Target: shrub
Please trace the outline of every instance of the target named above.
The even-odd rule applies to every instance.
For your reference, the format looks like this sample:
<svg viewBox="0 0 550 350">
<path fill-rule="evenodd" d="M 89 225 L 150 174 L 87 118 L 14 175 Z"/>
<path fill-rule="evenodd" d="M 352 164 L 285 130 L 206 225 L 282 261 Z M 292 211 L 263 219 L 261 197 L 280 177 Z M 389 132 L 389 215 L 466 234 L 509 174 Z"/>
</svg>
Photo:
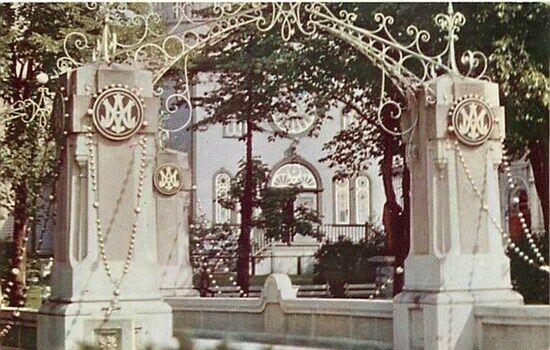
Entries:
<svg viewBox="0 0 550 350">
<path fill-rule="evenodd" d="M 369 232 L 368 239 L 355 243 L 342 237 L 336 242 L 323 244 L 315 255 L 314 273 L 313 278 L 314 283 L 320 284 L 327 283 L 332 295 L 339 298 L 344 297 L 346 283 L 370 283 L 374 282 L 375 276 L 375 266 L 368 260 L 375 256 L 382 254 L 383 250 L 382 242 L 384 237 L 382 232 L 368 225 L 365 227 Z"/>
</svg>

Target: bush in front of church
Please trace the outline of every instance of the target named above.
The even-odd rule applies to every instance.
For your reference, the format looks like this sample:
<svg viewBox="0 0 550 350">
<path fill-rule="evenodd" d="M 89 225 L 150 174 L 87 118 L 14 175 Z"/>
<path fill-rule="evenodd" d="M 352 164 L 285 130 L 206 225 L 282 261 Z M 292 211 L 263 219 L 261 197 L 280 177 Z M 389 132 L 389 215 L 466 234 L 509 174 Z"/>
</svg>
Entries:
<svg viewBox="0 0 550 350">
<path fill-rule="evenodd" d="M 369 225 L 366 225 L 367 235 L 367 239 L 355 243 L 348 239 L 341 237 L 337 242 L 328 242 L 322 245 L 315 255 L 315 262 L 313 272 L 313 282 L 316 284 L 328 284 L 330 292 L 333 297 L 340 298 L 345 297 L 345 288 L 346 284 L 374 283 L 375 279 L 375 265 L 369 260 L 374 257 L 383 254 L 383 233 Z"/>
</svg>

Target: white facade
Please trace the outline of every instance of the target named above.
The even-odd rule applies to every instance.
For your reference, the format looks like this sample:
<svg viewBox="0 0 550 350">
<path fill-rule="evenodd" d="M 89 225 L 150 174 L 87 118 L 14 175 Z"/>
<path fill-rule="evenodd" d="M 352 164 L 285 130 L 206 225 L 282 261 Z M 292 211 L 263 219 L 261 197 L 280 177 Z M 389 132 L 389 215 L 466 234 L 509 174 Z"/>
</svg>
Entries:
<svg viewBox="0 0 550 350">
<path fill-rule="evenodd" d="M 322 218 L 323 225 L 364 225 L 366 221 L 380 223 L 382 209 L 385 199 L 377 161 L 373 160 L 368 168 L 358 177 L 354 177 L 338 182 L 333 181 L 335 171 L 318 160 L 327 154 L 322 150 L 324 144 L 332 139 L 345 126 L 341 110 L 334 108 L 329 111 L 333 119 L 325 119 L 317 137 L 308 137 L 304 131 L 292 138 L 286 139 L 278 138 L 274 141 L 269 141 L 269 133 L 255 132 L 253 136 L 254 156 L 259 157 L 270 169 L 270 184 L 275 187 L 284 187 L 299 178 L 302 186 L 306 191 L 299 196 L 298 200 L 317 209 Z M 237 223 L 238 219 L 236 214 L 229 215 L 216 205 L 216 196 L 228 188 L 226 180 L 234 176 L 237 171 L 239 161 L 245 157 L 245 143 L 237 138 L 245 131 L 241 125 L 232 124 L 226 125 L 211 125 L 207 128 L 192 134 L 192 165 L 194 176 L 193 180 L 196 190 L 194 198 L 195 216 L 199 205 L 206 215 L 207 220 L 214 223 L 221 223 L 231 215 L 231 223 Z M 195 88 L 195 95 L 200 96 L 216 87 L 203 76 L 201 82 Z M 310 115 L 298 124 L 289 127 L 296 132 L 306 129 L 311 120 Z M 206 109 L 197 108 L 193 116 L 195 123 L 208 116 Z M 263 127 L 272 131 L 281 122 L 277 120 Z"/>
</svg>

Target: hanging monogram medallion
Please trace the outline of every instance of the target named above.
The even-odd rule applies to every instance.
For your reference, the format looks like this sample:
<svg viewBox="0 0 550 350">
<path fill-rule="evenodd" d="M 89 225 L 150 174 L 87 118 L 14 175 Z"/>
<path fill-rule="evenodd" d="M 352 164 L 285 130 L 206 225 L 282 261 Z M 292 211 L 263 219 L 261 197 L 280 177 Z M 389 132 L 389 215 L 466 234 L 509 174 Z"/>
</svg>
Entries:
<svg viewBox="0 0 550 350">
<path fill-rule="evenodd" d="M 183 173 L 181 169 L 177 166 L 173 164 L 167 163 L 157 168 L 154 175 L 153 179 L 154 185 L 157 191 L 162 194 L 166 196 L 171 196 L 175 194 L 182 188 L 183 182 Z"/>
<path fill-rule="evenodd" d="M 127 87 L 113 87 L 102 90 L 95 101 L 91 111 L 93 122 L 96 128 L 101 135 L 111 140 L 118 141 L 126 140 L 134 135 L 141 127 L 143 123 L 143 106 L 142 101 L 136 93 L 128 88 Z"/>
<path fill-rule="evenodd" d="M 450 130 L 452 130 L 458 139 L 463 143 L 471 146 L 475 146 L 483 144 L 489 136 L 493 125 L 493 114 L 487 103 L 477 96 L 471 95 L 467 95 L 457 101 L 449 113 L 451 120 L 451 125 Z"/>
</svg>

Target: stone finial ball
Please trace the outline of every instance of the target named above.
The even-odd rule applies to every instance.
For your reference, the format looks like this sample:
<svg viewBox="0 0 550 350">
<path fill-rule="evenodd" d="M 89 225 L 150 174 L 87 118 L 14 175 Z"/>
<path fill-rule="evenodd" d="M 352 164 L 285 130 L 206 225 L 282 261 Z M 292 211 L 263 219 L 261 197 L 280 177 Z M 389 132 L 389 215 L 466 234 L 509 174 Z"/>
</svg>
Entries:
<svg viewBox="0 0 550 350">
<path fill-rule="evenodd" d="M 42 72 L 38 74 L 36 78 L 37 78 L 38 83 L 42 84 L 46 84 L 48 82 L 49 78 L 47 74 L 43 72 Z"/>
</svg>

